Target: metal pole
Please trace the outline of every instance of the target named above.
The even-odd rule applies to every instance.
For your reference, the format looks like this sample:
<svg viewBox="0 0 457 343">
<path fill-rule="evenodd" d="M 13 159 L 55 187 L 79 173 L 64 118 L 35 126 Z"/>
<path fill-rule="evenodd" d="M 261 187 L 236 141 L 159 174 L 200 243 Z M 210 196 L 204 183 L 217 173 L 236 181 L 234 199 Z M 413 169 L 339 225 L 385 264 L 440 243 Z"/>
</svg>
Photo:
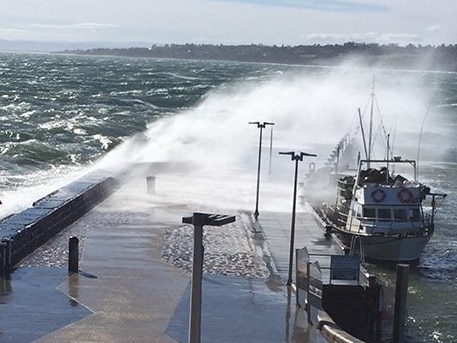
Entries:
<svg viewBox="0 0 457 343">
<path fill-rule="evenodd" d="M 293 267 L 294 247 L 295 225 L 296 204 L 297 190 L 298 166 L 298 162 L 303 160 L 303 156 L 312 156 L 314 157 L 318 155 L 301 152 L 297 154 L 294 152 L 279 152 L 279 154 L 289 155 L 291 156 L 291 160 L 295 161 L 294 187 L 293 196 L 293 205 L 292 210 L 291 229 L 290 246 L 289 263 L 289 270 L 287 284 L 289 287 L 292 283 L 292 271 Z"/>
<path fill-rule="evenodd" d="M 292 280 L 293 258 L 294 246 L 295 226 L 295 222 L 296 204 L 297 182 L 298 170 L 298 166 L 299 156 L 294 156 L 291 158 L 295 159 L 295 173 L 294 180 L 293 203 L 292 211 L 291 228 L 290 247 L 289 262 L 289 271 L 287 285 L 291 285 L 292 284 Z"/>
<path fill-rule="evenodd" d="M 274 125 L 274 123 L 264 122 L 263 123 L 257 122 L 249 122 L 249 124 L 256 124 L 257 126 L 260 130 L 259 138 L 258 153 L 258 163 L 257 174 L 256 195 L 256 203 L 255 207 L 254 216 L 255 220 L 257 221 L 259 215 L 258 204 L 259 206 L 259 201 L 260 179 L 261 162 L 262 140 L 262 134 L 263 130 L 266 126 L 267 125 Z"/>
<path fill-rule="evenodd" d="M 204 252 L 202 243 L 203 237 L 203 227 L 198 225 L 194 225 L 194 240 L 193 263 L 191 285 L 190 321 L 189 328 L 189 343 L 199 343 L 201 339 L 201 305 L 202 285 L 203 263 L 203 256 Z"/>
<path fill-rule="evenodd" d="M 399 343 L 403 342 L 404 338 L 404 331 L 406 315 L 407 296 L 409 268 L 409 264 L 397 264 L 396 275 L 396 286 L 395 295 L 394 316 L 393 339 L 393 343 Z"/>
<path fill-rule="evenodd" d="M 259 125 L 260 130 L 259 141 L 258 160 L 257 180 L 256 193 L 256 202 L 254 216 L 255 220 L 257 221 L 259 214 L 258 208 L 259 198 L 260 177 L 261 161 L 261 154 L 262 140 L 262 136 L 263 126 Z"/>
<path fill-rule="evenodd" d="M 200 213 L 194 213 L 192 217 L 183 217 L 181 222 L 188 224 L 193 224 L 194 228 L 194 241 L 193 262 L 191 284 L 191 296 L 190 311 L 189 330 L 188 343 L 200 343 L 201 337 L 201 308 L 202 286 L 203 264 L 204 253 L 203 240 L 203 225 L 217 226 L 221 226 L 235 221 L 235 216 L 229 216 L 216 214 Z"/>
<path fill-rule="evenodd" d="M 270 134 L 270 144 L 269 149 L 270 153 L 269 158 L 269 175 L 271 175 L 272 163 L 272 158 L 273 140 L 273 127 L 271 127 Z"/>
</svg>

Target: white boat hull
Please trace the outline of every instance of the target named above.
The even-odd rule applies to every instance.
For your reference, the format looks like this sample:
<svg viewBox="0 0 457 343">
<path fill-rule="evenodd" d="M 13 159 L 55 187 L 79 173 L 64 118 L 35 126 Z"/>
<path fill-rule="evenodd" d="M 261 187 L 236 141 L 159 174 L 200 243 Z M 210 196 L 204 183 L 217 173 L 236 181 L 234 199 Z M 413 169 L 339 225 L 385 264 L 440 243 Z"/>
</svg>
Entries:
<svg viewBox="0 0 457 343">
<path fill-rule="evenodd" d="M 362 242 L 363 257 L 368 260 L 383 262 L 396 262 L 400 263 L 405 262 L 413 262 L 419 260 L 421 254 L 431 237 L 431 235 L 427 236 L 398 237 L 396 236 L 373 236 L 353 235 L 345 233 L 339 233 L 345 236 L 342 242 L 350 247 L 350 243 L 351 239 L 355 239 L 354 246 L 356 252 L 360 253 L 360 242 Z"/>
</svg>

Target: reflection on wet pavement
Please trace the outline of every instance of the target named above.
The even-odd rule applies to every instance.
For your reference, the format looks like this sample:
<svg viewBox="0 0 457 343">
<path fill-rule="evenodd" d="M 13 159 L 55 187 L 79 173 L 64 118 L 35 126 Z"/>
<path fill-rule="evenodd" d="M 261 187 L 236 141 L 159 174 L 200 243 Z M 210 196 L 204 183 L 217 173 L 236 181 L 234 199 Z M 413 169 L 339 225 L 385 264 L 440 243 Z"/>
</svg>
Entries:
<svg viewBox="0 0 457 343">
<path fill-rule="evenodd" d="M 295 307 L 295 293 L 288 291 L 288 287 L 278 287 L 277 291 L 273 292 L 267 287 L 265 279 L 205 275 L 203 279 L 202 320 L 201 328 L 202 342 L 209 342 L 227 343 L 240 342 L 260 343 L 269 342 L 321 342 L 317 329 L 308 326 L 306 316 L 303 310 Z M 190 285 L 186 290 L 167 328 L 167 334 L 178 342 L 187 342 L 190 289 Z"/>
<path fill-rule="evenodd" d="M 0 343 L 25 343 L 33 341 L 51 332 L 85 317 L 91 313 L 88 309 L 78 304 L 75 300 L 60 292 L 57 288 L 68 276 L 67 268 L 30 267 L 17 269 L 13 274 L 10 280 L 0 280 Z M 71 287 L 70 292 L 77 291 L 77 287 Z"/>
</svg>

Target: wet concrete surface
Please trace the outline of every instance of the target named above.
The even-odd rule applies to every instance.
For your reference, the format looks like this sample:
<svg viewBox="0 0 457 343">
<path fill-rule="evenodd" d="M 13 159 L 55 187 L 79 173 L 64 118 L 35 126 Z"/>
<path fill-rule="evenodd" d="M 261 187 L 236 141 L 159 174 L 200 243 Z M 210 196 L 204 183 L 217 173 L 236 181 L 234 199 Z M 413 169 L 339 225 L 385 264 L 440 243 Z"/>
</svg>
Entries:
<svg viewBox="0 0 457 343">
<path fill-rule="evenodd" d="M 186 342 L 188 334 L 190 273 L 176 267 L 162 258 L 165 233 L 172 228 L 180 228 L 182 217 L 208 208 L 169 202 L 169 198 L 145 197 L 143 184 L 133 182 L 116 193 L 74 224 L 38 253 L 31 256 L 15 271 L 0 295 L 0 343 L 18 342 L 55 343 L 71 342 Z M 266 265 L 271 274 L 266 277 L 253 277 L 204 274 L 202 310 L 202 342 L 324 342 L 317 327 L 308 325 L 303 309 L 295 307 L 295 295 L 285 284 L 288 270 L 290 213 L 266 211 L 259 216 L 259 223 L 263 233 L 253 234 L 249 246 Z M 323 233 L 309 214 L 301 208 L 297 216 L 296 247 L 314 245 L 319 252 L 331 253 L 332 245 L 323 238 Z M 82 242 L 80 272 L 69 276 L 64 262 L 56 266 L 40 267 L 33 260 L 65 260 L 68 237 L 78 233 Z M 50 259 L 48 253 L 58 256 Z"/>
<path fill-rule="evenodd" d="M 23 343 L 31 342 L 51 332 L 81 319 L 91 314 L 89 310 L 56 288 L 65 280 L 68 279 L 68 273 L 65 269 L 59 268 L 35 267 L 31 268 L 19 268 L 14 274 L 12 280 L 0 280 L 0 342 Z"/>
<path fill-rule="evenodd" d="M 295 310 L 295 299 L 293 295 L 289 296 L 283 289 L 278 288 L 276 292 L 272 292 L 266 285 L 265 280 L 220 276 L 204 276 L 203 288 L 204 295 L 202 305 L 202 342 L 218 342 L 222 343 L 241 342 L 263 343 L 268 342 L 315 342 L 316 340 L 309 340 L 307 336 L 315 336 L 317 332 L 313 327 L 308 327 L 303 311 Z M 188 324 L 188 318 L 187 314 L 189 307 L 190 287 L 187 287 L 183 296 L 167 329 L 167 334 L 178 342 L 187 342 Z"/>
</svg>

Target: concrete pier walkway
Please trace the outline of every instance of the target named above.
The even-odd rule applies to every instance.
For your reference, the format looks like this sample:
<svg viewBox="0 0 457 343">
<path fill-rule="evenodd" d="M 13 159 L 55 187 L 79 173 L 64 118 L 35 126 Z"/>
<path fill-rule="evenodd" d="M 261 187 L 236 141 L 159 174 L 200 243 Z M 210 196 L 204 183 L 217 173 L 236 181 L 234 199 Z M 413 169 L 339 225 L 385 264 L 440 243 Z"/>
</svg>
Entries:
<svg viewBox="0 0 457 343">
<path fill-rule="evenodd" d="M 128 342 L 186 342 L 188 333 L 190 280 L 190 274 L 164 261 L 162 257 L 164 234 L 168 228 L 182 226 L 182 217 L 191 215 L 195 206 L 168 202 L 161 198 L 145 194 L 144 183 L 132 180 L 57 237 L 56 241 L 67 242 L 70 236 L 84 232 L 81 244 L 82 255 L 79 273 L 69 275 L 65 266 L 38 266 L 33 263 L 25 263 L 13 273 L 11 280 L 3 280 L 0 286 L 0 343 L 34 342 L 38 343 L 91 342 L 103 343 Z M 286 286 L 289 258 L 290 212 L 261 211 L 258 223 L 261 231 L 253 234 L 253 248 L 269 267 L 271 274 L 266 278 L 252 278 L 222 275 L 203 275 L 202 332 L 202 342 L 324 342 L 317 325 L 309 325 L 303 310 L 295 307 L 295 294 Z M 311 253 L 335 253 L 335 247 L 324 238 L 323 232 L 307 209 L 300 206 L 296 220 L 296 247 L 307 246 Z M 260 229 L 254 224 L 253 231 Z"/>
</svg>

